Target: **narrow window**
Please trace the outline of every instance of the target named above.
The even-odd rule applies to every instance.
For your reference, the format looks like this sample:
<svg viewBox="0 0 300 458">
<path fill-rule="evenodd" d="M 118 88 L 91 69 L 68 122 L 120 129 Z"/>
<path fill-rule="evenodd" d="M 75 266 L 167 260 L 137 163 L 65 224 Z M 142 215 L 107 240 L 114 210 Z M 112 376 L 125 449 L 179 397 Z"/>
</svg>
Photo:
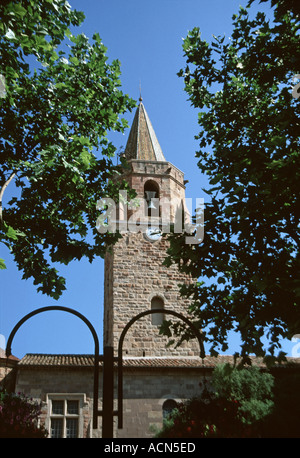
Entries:
<svg viewBox="0 0 300 458">
<path fill-rule="evenodd" d="M 152 314 L 151 315 L 151 319 L 152 325 L 159 326 L 163 323 L 164 319 L 164 314 L 162 313 L 154 313 Z M 162 309 L 164 308 L 164 304 L 163 300 L 159 297 L 154 297 L 151 302 L 151 310 L 155 310 Z"/>
</svg>

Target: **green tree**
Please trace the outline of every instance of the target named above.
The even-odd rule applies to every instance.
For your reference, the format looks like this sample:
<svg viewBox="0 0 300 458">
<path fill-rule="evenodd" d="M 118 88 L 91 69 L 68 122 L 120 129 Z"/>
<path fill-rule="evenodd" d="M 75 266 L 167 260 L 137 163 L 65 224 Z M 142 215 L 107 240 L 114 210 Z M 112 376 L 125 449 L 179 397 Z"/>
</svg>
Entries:
<svg viewBox="0 0 300 458">
<path fill-rule="evenodd" d="M 261 371 L 258 367 L 252 366 L 247 367 L 231 366 L 228 364 L 219 364 L 214 370 L 212 378 L 212 385 L 218 397 L 230 400 L 234 399 L 239 402 L 238 415 L 243 423 L 251 425 L 261 420 L 271 414 L 274 406 L 273 398 L 274 378 L 270 373 Z"/>
<path fill-rule="evenodd" d="M 162 430 L 158 432 L 157 437 L 192 437 L 196 438 L 209 437 L 261 437 L 262 428 L 269 419 L 274 407 L 273 396 L 274 378 L 270 373 L 261 371 L 258 367 L 251 366 L 247 367 L 242 365 L 234 366 L 227 364 L 219 364 L 215 368 L 209 381 L 205 381 L 200 398 L 191 399 L 178 405 L 178 406 L 165 421 Z"/>
<path fill-rule="evenodd" d="M 117 199 L 118 189 L 126 184 L 112 182 L 111 176 L 118 171 L 112 160 L 116 149 L 108 139 L 109 131 L 123 132 L 127 124 L 120 115 L 133 108 L 136 103 L 121 91 L 120 72 L 120 62 L 115 60 L 108 64 L 105 46 L 96 32 L 92 42 L 83 34 L 74 35 L 70 30 L 84 20 L 83 13 L 72 10 L 68 2 L 61 0 L 4 0 L 0 6 L 0 63 L 1 83 L 0 114 L 1 164 L 0 173 L 1 185 L 0 198 L 1 240 L 9 247 L 18 267 L 23 273 L 23 278 L 32 278 L 40 291 L 55 298 L 59 297 L 65 288 L 65 279 L 60 276 L 53 263 L 68 263 L 74 259 L 80 260 L 85 255 L 91 262 L 94 257 L 103 255 L 106 243 L 113 243 L 118 235 L 96 232 L 96 221 L 99 214 L 96 208 L 97 200 L 106 196 Z M 17 191 L 14 197 L 1 208 L 7 187 L 14 184 Z M 1 259 L 1 267 L 5 269 L 5 262 Z"/>
<path fill-rule="evenodd" d="M 290 338 L 300 330 L 299 229 L 299 132 L 300 104 L 296 75 L 300 74 L 299 19 L 299 6 L 290 1 L 273 1 L 269 20 L 262 11 L 251 17 L 252 0 L 246 8 L 240 8 L 239 13 L 233 16 L 233 29 L 231 37 L 214 37 L 211 44 L 201 38 L 199 27 L 189 32 L 183 43 L 187 66 L 179 72 L 192 105 L 199 110 L 198 121 L 201 129 L 198 136 L 200 149 L 196 154 L 199 159 L 198 166 L 209 179 L 208 200 L 205 205 L 205 240 L 199 245 L 184 244 L 184 236 L 172 235 L 169 257 L 166 263 L 176 262 L 180 269 L 191 274 L 198 282 L 194 285 L 182 288 L 182 294 L 193 298 L 192 313 L 201 328 L 207 330 L 206 337 L 211 353 L 227 350 L 228 331 L 239 331 L 242 341 L 242 354 L 253 352 L 259 356 L 265 353 L 263 337 L 267 335 L 269 350 L 273 354 L 280 345 L 280 338 Z"/>
</svg>

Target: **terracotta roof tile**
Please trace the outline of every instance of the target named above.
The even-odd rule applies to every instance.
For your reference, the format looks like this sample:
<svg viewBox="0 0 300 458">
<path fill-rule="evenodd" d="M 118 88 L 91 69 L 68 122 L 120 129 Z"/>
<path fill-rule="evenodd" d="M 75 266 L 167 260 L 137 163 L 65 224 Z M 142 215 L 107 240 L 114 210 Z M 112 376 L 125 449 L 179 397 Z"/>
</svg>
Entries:
<svg viewBox="0 0 300 458">
<path fill-rule="evenodd" d="M 60 354 L 26 354 L 21 360 L 19 364 L 21 366 L 83 366 L 93 366 L 94 362 L 94 355 Z"/>
<path fill-rule="evenodd" d="M 159 369 L 164 368 L 213 368 L 220 363 L 227 363 L 234 364 L 234 357 L 227 355 L 219 355 L 218 357 L 206 356 L 204 359 L 193 357 L 180 358 L 176 357 L 142 357 L 138 358 L 130 357 L 123 357 L 123 364 L 124 368 L 132 369 L 155 368 Z M 55 367 L 59 366 L 70 367 L 93 367 L 94 363 L 94 355 L 62 354 L 26 354 L 19 363 L 19 366 L 35 367 L 48 366 Z M 251 359 L 252 365 L 260 367 L 265 367 L 265 365 L 262 358 L 253 357 Z M 300 362 L 299 358 L 287 358 L 287 364 L 296 364 L 300 366 Z M 282 363 L 282 367 L 286 366 L 286 363 Z M 100 366 L 102 363 L 100 360 Z"/>
</svg>

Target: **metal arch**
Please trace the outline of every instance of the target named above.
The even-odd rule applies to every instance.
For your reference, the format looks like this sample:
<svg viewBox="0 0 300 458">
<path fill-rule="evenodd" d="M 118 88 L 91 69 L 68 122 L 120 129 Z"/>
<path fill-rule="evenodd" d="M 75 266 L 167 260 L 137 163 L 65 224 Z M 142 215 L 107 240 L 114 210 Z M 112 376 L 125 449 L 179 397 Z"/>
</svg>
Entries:
<svg viewBox="0 0 300 458">
<path fill-rule="evenodd" d="M 43 312 L 54 310 L 68 312 L 80 318 L 89 328 L 93 336 L 95 345 L 94 366 L 94 393 L 93 416 L 93 429 L 97 429 L 98 425 L 98 416 L 103 415 L 102 433 L 102 437 L 113 437 L 113 423 L 112 419 L 115 414 L 113 410 L 113 351 L 113 347 L 105 347 L 103 361 L 103 387 L 108 384 L 112 385 L 107 391 L 107 395 L 103 394 L 103 411 L 98 411 L 98 395 L 99 373 L 99 342 L 98 337 L 94 328 L 87 318 L 80 313 L 72 309 L 61 306 L 50 306 L 38 309 L 28 314 L 21 319 L 13 329 L 8 338 L 6 349 L 6 355 L 8 358 L 11 354 L 11 347 L 13 339 L 16 333 L 21 326 L 26 321 L 33 316 Z M 189 319 L 177 312 L 165 309 L 158 309 L 154 310 L 148 310 L 137 315 L 132 319 L 128 323 L 123 330 L 119 339 L 118 354 L 118 411 L 116 412 L 118 416 L 118 427 L 123 428 L 123 366 L 122 353 L 123 343 L 126 333 L 133 323 L 144 316 L 155 313 L 159 313 L 170 314 L 182 320 L 191 328 L 198 340 L 200 348 L 200 357 L 204 359 L 205 355 L 203 340 L 199 331 Z M 108 368 L 105 370 L 105 365 Z"/>
<path fill-rule="evenodd" d="M 80 313 L 70 308 L 65 307 L 61 306 L 50 306 L 37 309 L 23 317 L 15 326 L 10 334 L 7 342 L 6 351 L 6 355 L 8 358 L 11 354 L 11 347 L 13 339 L 16 333 L 21 326 L 25 322 L 30 318 L 40 313 L 54 310 L 67 312 L 72 314 L 80 318 L 89 328 L 93 336 L 94 340 L 95 347 L 94 362 L 94 388 L 93 421 L 93 428 L 96 429 L 98 422 L 98 394 L 99 372 L 99 340 L 96 332 L 94 328 L 87 318 Z"/>
<path fill-rule="evenodd" d="M 118 352 L 118 428 L 121 429 L 123 428 L 123 357 L 122 359 L 123 342 L 126 334 L 129 328 L 138 320 L 144 316 L 155 313 L 171 314 L 171 315 L 175 316 L 183 321 L 191 328 L 198 340 L 200 349 L 200 358 L 204 359 L 205 355 L 203 340 L 199 331 L 191 321 L 181 314 L 172 310 L 164 309 L 156 309 L 154 310 L 148 310 L 140 313 L 130 320 L 127 324 L 123 330 L 119 339 Z"/>
</svg>

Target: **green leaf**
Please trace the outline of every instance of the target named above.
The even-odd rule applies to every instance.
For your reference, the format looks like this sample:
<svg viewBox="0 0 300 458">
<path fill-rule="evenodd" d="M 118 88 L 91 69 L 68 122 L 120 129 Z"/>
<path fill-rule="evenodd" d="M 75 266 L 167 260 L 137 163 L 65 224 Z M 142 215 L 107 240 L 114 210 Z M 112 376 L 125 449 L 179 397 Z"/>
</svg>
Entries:
<svg viewBox="0 0 300 458">
<path fill-rule="evenodd" d="M 171 329 L 172 323 L 170 320 L 164 320 L 160 327 L 159 333 L 168 336 L 166 337 L 171 337 L 172 335 Z"/>
<path fill-rule="evenodd" d="M 14 5 L 13 10 L 14 14 L 22 18 L 23 18 L 23 17 L 27 12 L 27 10 L 19 4 L 15 4 L 17 5 Z"/>
<path fill-rule="evenodd" d="M 88 152 L 90 151 L 84 150 L 83 150 L 80 155 L 82 162 L 86 168 L 90 166 L 92 157 L 93 157 L 91 153 Z"/>
<path fill-rule="evenodd" d="M 10 226 L 7 226 L 6 231 L 6 236 L 11 239 L 13 240 L 17 240 L 18 239 L 17 232 L 17 231 Z"/>
<path fill-rule="evenodd" d="M 4 260 L 1 258 L 0 259 L 0 269 L 2 270 L 6 269 L 6 265 Z"/>
<path fill-rule="evenodd" d="M 70 57 L 69 60 L 71 62 L 75 65 L 78 65 L 79 64 L 79 60 L 75 57 Z"/>
<path fill-rule="evenodd" d="M 79 141 L 81 145 L 85 146 L 85 145 L 89 146 L 90 144 L 90 139 L 87 137 L 81 136 L 80 138 L 79 136 Z"/>
</svg>

